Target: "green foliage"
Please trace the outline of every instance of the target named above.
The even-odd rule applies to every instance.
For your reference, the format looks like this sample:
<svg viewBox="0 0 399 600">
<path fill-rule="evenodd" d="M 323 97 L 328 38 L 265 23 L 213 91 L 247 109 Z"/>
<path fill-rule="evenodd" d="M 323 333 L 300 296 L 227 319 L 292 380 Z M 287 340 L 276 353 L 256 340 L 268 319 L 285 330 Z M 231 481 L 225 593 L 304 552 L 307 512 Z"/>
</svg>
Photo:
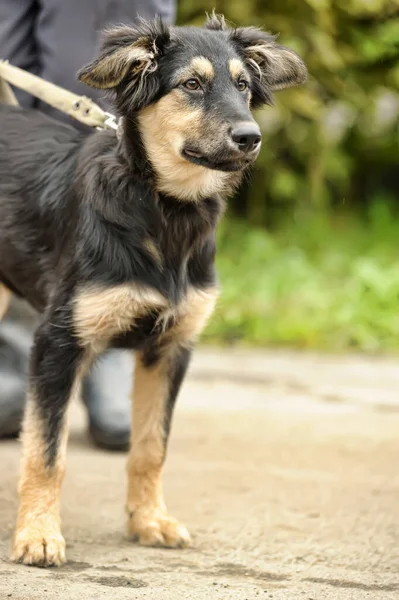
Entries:
<svg viewBox="0 0 399 600">
<path fill-rule="evenodd" d="M 276 226 L 283 217 L 340 207 L 363 207 L 379 194 L 399 185 L 397 169 L 399 148 L 399 35 L 398 0 L 269 0 L 181 0 L 179 22 L 201 24 L 204 19 L 204 12 L 216 9 L 237 25 L 257 25 L 281 33 L 280 41 L 296 50 L 307 63 L 310 75 L 307 85 L 276 94 L 276 107 L 263 109 L 256 115 L 264 134 L 264 144 L 250 185 L 244 188 L 234 205 L 252 223 Z"/>
<path fill-rule="evenodd" d="M 271 234 L 262 229 L 249 229 L 243 222 L 226 220 L 220 229 L 218 267 L 222 285 L 222 297 L 204 337 L 206 341 L 229 343 L 245 343 L 255 345 L 283 345 L 334 350 L 356 349 L 368 352 L 399 350 L 399 269 L 397 257 L 397 242 L 399 235 L 399 227 L 386 203 L 377 201 L 368 211 L 367 217 L 363 222 L 348 216 L 333 220 L 313 217 L 282 227 L 278 233 Z"/>
</svg>

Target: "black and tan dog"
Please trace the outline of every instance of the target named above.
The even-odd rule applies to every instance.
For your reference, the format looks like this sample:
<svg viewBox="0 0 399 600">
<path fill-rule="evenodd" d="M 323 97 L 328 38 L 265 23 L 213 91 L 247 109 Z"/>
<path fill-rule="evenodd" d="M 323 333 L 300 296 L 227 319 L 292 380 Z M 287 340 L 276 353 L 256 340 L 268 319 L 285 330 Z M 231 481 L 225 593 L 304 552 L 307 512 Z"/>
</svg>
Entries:
<svg viewBox="0 0 399 600">
<path fill-rule="evenodd" d="M 169 516 L 164 503 L 160 479 L 174 403 L 188 365 L 191 349 L 213 308 L 218 291 L 214 266 L 216 225 L 223 210 L 223 197 L 237 186 L 244 170 L 256 160 L 262 137 L 249 109 L 272 102 L 272 91 L 304 82 L 307 68 L 294 52 L 276 43 L 274 37 L 254 28 L 228 29 L 222 17 L 211 16 L 204 28 L 168 28 L 160 21 L 118 27 L 107 32 L 100 56 L 79 72 L 79 79 L 91 86 L 114 91 L 116 109 L 122 117 L 119 135 L 105 130 L 85 135 L 35 112 L 2 105 L 0 115 L 0 312 L 4 314 L 11 292 L 24 297 L 43 315 L 32 348 L 27 409 L 23 431 L 23 460 L 19 488 L 20 504 L 12 558 L 18 562 L 40 566 L 59 565 L 65 561 L 65 544 L 60 527 L 60 487 L 64 475 L 67 438 L 67 405 L 78 392 L 80 379 L 95 357 L 111 346 L 135 350 L 132 437 L 128 466 L 127 506 L 130 535 L 145 545 L 184 546 L 190 541 L 186 528 Z"/>
</svg>

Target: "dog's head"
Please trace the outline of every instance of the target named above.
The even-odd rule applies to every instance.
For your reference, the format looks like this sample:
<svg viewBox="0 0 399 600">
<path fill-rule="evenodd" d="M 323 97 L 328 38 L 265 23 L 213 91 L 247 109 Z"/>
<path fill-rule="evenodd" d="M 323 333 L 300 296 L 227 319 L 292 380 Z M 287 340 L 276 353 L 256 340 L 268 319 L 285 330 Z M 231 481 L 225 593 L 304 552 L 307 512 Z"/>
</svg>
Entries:
<svg viewBox="0 0 399 600">
<path fill-rule="evenodd" d="M 103 47 L 99 57 L 79 72 L 79 79 L 91 86 L 114 91 L 117 106 L 122 116 L 137 120 L 146 151 L 158 177 L 159 189 L 183 198 L 195 198 L 227 188 L 233 172 L 242 171 L 256 160 L 261 144 L 261 132 L 250 111 L 263 104 L 272 104 L 272 91 L 302 83 L 306 78 L 306 67 L 295 52 L 276 43 L 275 37 L 256 28 L 249 27 L 234 29 L 227 27 L 224 18 L 213 14 L 208 20 L 204 28 L 186 27 L 168 27 L 159 19 L 152 22 L 142 22 L 135 26 L 118 26 L 106 32 Z"/>
</svg>

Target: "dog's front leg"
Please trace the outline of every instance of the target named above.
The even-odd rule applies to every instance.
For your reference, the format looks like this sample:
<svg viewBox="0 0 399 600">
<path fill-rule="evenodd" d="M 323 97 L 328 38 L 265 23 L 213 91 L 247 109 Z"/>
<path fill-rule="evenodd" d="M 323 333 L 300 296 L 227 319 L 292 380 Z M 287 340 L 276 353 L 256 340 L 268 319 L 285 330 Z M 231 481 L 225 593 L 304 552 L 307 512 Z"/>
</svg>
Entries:
<svg viewBox="0 0 399 600">
<path fill-rule="evenodd" d="M 190 538 L 187 529 L 167 514 L 162 492 L 161 471 L 164 460 L 172 413 L 177 394 L 188 365 L 190 353 L 186 348 L 177 348 L 156 358 L 148 356 L 141 352 L 136 353 L 133 400 L 132 438 L 128 466 L 128 493 L 127 506 L 129 521 L 129 533 L 143 545 L 155 545 L 171 547 L 183 547 L 189 544 Z"/>
<path fill-rule="evenodd" d="M 213 309 L 218 293 L 216 287 L 202 290 L 190 289 L 185 302 L 180 305 L 180 313 L 177 323 L 163 338 L 160 353 L 137 353 L 133 395 L 133 413 L 131 449 L 128 462 L 128 501 L 129 527 L 130 533 L 144 545 L 158 545 L 170 547 L 183 547 L 189 544 L 190 538 L 187 529 L 167 514 L 161 487 L 161 470 L 166 451 L 166 447 L 174 404 L 187 368 L 190 357 L 190 348 L 198 337 Z"/>
<path fill-rule="evenodd" d="M 32 350 L 28 396 L 22 436 L 22 467 L 19 485 L 20 503 L 12 556 L 14 561 L 29 565 L 44 566 L 59 566 L 65 562 L 65 542 L 61 533 L 60 514 L 60 491 L 65 469 L 65 459 L 67 440 L 67 407 L 69 399 L 78 391 L 78 380 L 84 365 L 84 352 L 77 344 L 67 324 L 69 319 L 60 319 L 60 312 L 55 311 L 40 326 L 35 335 L 34 346 Z"/>
</svg>

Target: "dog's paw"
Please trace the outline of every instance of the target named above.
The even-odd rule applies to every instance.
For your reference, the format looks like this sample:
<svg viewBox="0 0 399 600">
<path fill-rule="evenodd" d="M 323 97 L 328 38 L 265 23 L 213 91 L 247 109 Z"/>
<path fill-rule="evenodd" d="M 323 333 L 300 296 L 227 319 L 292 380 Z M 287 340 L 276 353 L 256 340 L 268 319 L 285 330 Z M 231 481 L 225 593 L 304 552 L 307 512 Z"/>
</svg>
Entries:
<svg viewBox="0 0 399 600">
<path fill-rule="evenodd" d="M 34 531 L 30 531 L 26 528 L 16 533 L 14 541 L 11 559 L 15 562 L 22 564 L 43 567 L 61 566 L 66 562 L 65 547 L 65 541 L 61 533 L 57 534 L 53 531 L 39 533 L 36 527 Z"/>
<path fill-rule="evenodd" d="M 129 532 L 134 540 L 145 546 L 158 546 L 172 548 L 183 548 L 189 546 L 190 542 L 190 535 L 185 526 L 180 524 L 177 520 L 160 509 L 152 511 L 139 508 L 129 513 Z"/>
</svg>

